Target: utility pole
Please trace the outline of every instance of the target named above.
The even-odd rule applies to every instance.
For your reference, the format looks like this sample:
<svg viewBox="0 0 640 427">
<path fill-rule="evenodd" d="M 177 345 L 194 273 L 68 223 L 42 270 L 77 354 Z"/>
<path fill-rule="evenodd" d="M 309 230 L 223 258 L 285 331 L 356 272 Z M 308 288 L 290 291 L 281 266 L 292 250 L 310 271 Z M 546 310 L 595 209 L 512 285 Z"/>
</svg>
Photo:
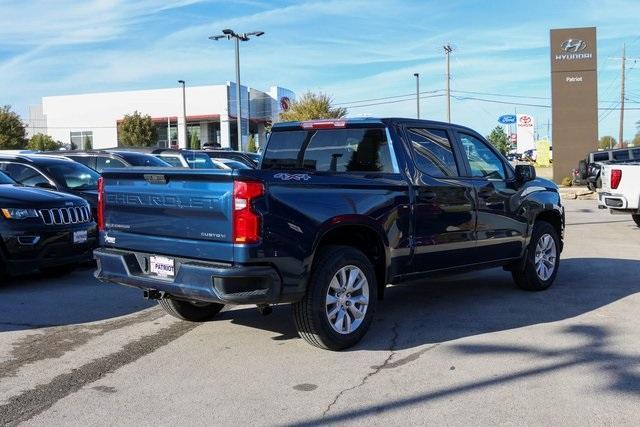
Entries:
<svg viewBox="0 0 640 427">
<path fill-rule="evenodd" d="M 619 140 L 620 148 L 624 148 L 624 141 L 623 137 L 624 135 L 623 131 L 624 123 L 624 112 L 625 90 L 625 64 L 626 60 L 625 49 L 625 44 L 623 44 L 622 52 L 622 56 L 621 81 L 621 103 L 620 112 L 619 135 Z"/>
<path fill-rule="evenodd" d="M 182 106 L 183 128 L 183 135 L 184 147 L 179 148 L 192 148 L 188 146 L 190 144 L 187 138 L 188 133 L 187 131 L 187 127 L 186 104 L 186 82 L 183 80 L 179 80 L 178 83 L 182 85 Z"/>
<path fill-rule="evenodd" d="M 619 143 L 621 148 L 624 148 L 624 120 L 625 98 L 625 77 L 626 61 L 631 60 L 635 62 L 640 60 L 640 58 L 630 58 L 626 57 L 626 47 L 623 43 L 622 53 L 622 57 L 618 58 L 611 58 L 614 59 L 620 59 L 622 64 L 621 71 L 621 86 L 620 111 L 619 134 Z"/>
<path fill-rule="evenodd" d="M 249 41 L 252 35 L 258 37 L 264 35 L 264 31 L 257 31 L 246 33 L 237 33 L 230 29 L 223 29 L 221 35 L 211 36 L 208 38 L 216 41 L 225 38 L 229 40 L 234 39 L 235 43 L 236 92 L 236 111 L 237 119 L 236 117 L 237 129 L 237 145 L 236 150 L 242 150 L 242 137 L 241 114 L 241 100 L 240 77 L 240 68 L 239 45 L 239 41 Z"/>
<path fill-rule="evenodd" d="M 419 73 L 414 73 L 414 77 L 416 78 L 416 107 L 417 119 L 420 119 L 420 92 L 419 85 L 420 77 Z"/>
<path fill-rule="evenodd" d="M 443 47 L 445 52 L 446 62 L 446 88 L 447 110 L 447 121 L 451 123 L 451 114 L 450 91 L 450 54 L 454 49 L 448 44 Z"/>
</svg>

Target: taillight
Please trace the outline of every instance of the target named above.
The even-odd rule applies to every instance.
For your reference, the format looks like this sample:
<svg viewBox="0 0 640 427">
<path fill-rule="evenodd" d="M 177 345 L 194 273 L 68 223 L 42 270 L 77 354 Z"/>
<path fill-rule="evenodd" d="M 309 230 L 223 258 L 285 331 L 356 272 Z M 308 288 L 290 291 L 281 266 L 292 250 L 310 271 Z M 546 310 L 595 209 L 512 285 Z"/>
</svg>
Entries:
<svg viewBox="0 0 640 427">
<path fill-rule="evenodd" d="M 251 203 L 254 199 L 264 194 L 264 187 L 262 183 L 251 181 L 234 181 L 233 196 L 233 239 L 234 243 L 257 243 L 260 239 L 260 216 L 253 211 Z"/>
<path fill-rule="evenodd" d="M 610 181 L 611 189 L 617 189 L 620 183 L 622 176 L 622 170 L 618 169 L 612 169 L 611 172 L 611 177 Z"/>
<path fill-rule="evenodd" d="M 105 198 L 104 189 L 104 181 L 103 177 L 99 177 L 97 185 L 98 194 L 97 209 L 97 219 L 98 231 L 104 231 L 105 226 L 104 219 L 104 196 Z"/>
</svg>

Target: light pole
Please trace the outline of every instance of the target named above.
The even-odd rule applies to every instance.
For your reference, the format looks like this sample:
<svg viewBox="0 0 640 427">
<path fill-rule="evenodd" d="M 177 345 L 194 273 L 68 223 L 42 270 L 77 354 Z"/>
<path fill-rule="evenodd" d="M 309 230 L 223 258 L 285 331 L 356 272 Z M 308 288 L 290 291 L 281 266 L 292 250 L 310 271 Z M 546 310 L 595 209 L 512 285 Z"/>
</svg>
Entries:
<svg viewBox="0 0 640 427">
<path fill-rule="evenodd" d="M 229 40 L 234 39 L 235 43 L 235 57 L 236 79 L 236 104 L 237 126 L 237 145 L 236 150 L 242 150 L 242 138 L 241 115 L 241 101 L 240 78 L 240 69 L 239 46 L 239 41 L 248 41 L 253 36 L 259 37 L 265 34 L 263 31 L 257 31 L 246 33 L 241 33 L 239 34 L 230 29 L 223 29 L 221 35 L 211 36 L 208 38 L 216 41 L 225 38 Z"/>
<path fill-rule="evenodd" d="M 419 73 L 415 73 L 413 74 L 416 79 L 416 105 L 417 119 L 420 119 L 420 92 L 419 87 L 420 77 Z"/>
<path fill-rule="evenodd" d="M 182 85 L 182 101 L 183 119 L 183 123 L 184 127 L 183 132 L 184 143 L 185 147 L 179 147 L 182 148 L 189 148 L 189 141 L 187 141 L 187 127 L 186 104 L 186 84 L 184 80 L 179 80 L 178 83 Z"/>
<path fill-rule="evenodd" d="M 446 87 L 447 109 L 447 121 L 451 123 L 451 115 L 450 92 L 450 54 L 454 49 L 449 45 L 444 45 L 443 48 L 445 52 L 446 60 Z"/>
</svg>

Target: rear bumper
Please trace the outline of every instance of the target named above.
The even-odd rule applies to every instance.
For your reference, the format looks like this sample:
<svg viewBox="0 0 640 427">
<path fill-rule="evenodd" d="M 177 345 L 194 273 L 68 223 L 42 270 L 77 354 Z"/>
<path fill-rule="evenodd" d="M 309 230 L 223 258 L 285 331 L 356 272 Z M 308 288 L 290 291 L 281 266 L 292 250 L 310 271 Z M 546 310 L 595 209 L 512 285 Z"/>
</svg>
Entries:
<svg viewBox="0 0 640 427">
<path fill-rule="evenodd" d="M 276 269 L 270 266 L 254 265 L 231 265 L 184 258 L 175 258 L 175 278 L 165 278 L 148 273 L 148 258 L 150 254 L 114 249 L 101 248 L 94 251 L 94 257 L 97 262 L 95 277 L 102 281 L 141 288 L 161 291 L 177 299 L 228 304 L 266 304 L 292 301 L 293 296 L 282 295 L 282 281 Z"/>
<path fill-rule="evenodd" d="M 634 211 L 638 211 L 638 201 L 632 201 L 628 200 L 625 196 L 617 194 L 613 194 L 605 192 L 600 192 L 598 195 L 599 200 L 599 204 L 606 206 L 608 208 L 616 210 Z"/>
</svg>

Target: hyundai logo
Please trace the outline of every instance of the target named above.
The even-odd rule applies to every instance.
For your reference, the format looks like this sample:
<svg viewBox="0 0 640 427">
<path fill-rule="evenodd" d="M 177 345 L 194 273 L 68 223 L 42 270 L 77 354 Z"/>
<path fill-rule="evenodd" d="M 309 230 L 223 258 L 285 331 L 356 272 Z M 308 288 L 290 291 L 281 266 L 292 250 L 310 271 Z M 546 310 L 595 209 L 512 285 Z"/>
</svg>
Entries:
<svg viewBox="0 0 640 427">
<path fill-rule="evenodd" d="M 582 40 L 576 39 L 568 39 L 563 42 L 562 41 L 561 48 L 566 52 L 578 52 L 583 50 L 587 47 L 587 43 Z"/>
</svg>

